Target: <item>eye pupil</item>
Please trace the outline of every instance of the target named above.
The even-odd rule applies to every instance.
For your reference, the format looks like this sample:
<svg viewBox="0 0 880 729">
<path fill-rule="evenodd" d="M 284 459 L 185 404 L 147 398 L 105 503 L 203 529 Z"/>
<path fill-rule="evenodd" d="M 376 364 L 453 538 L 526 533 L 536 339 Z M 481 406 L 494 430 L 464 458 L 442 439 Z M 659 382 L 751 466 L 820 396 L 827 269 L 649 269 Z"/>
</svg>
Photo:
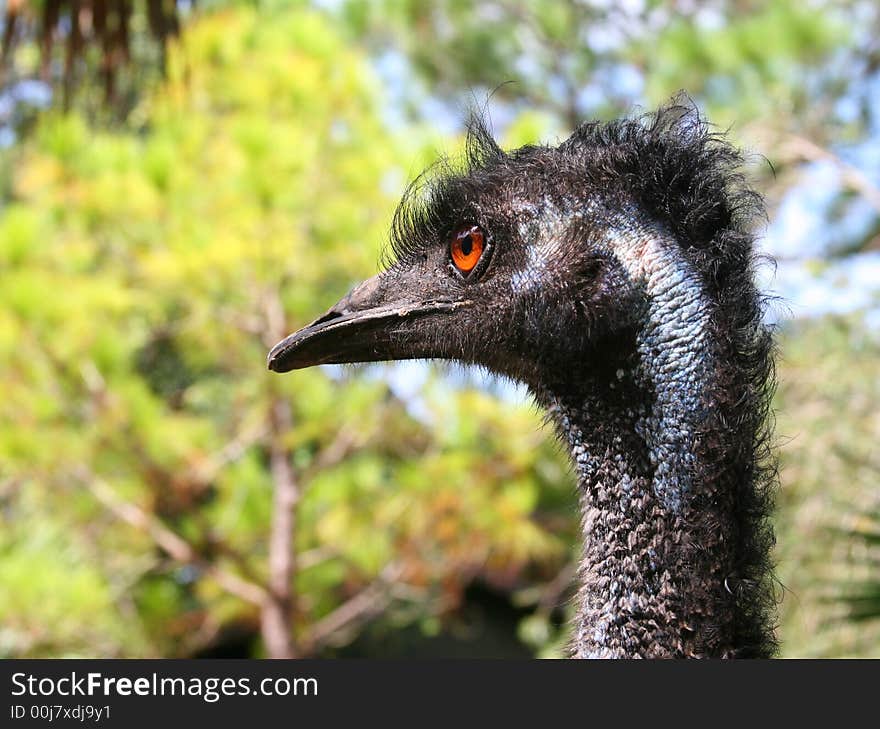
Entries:
<svg viewBox="0 0 880 729">
<path fill-rule="evenodd" d="M 472 239 L 470 234 L 462 239 L 461 246 L 461 250 L 464 255 L 468 256 L 471 254 L 473 246 Z"/>
</svg>

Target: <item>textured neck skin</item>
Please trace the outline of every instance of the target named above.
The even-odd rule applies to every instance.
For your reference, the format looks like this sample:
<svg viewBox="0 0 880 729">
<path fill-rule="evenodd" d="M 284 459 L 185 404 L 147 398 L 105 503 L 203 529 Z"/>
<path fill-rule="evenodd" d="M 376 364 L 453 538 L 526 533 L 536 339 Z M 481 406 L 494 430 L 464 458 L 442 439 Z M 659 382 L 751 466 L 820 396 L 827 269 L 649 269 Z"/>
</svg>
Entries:
<svg viewBox="0 0 880 729">
<path fill-rule="evenodd" d="M 669 245 L 657 229 L 631 228 L 609 232 L 609 247 L 645 298 L 644 313 L 628 345 L 596 351 L 607 362 L 575 387 L 541 397 L 569 445 L 579 481 L 584 542 L 581 582 L 572 652 L 575 657 L 732 657 L 737 656 L 734 584 L 737 558 L 736 488 L 729 482 L 733 472 L 720 428 L 725 414 L 716 394 L 721 385 L 720 346 L 713 336 L 709 302 L 676 245 Z"/>
</svg>

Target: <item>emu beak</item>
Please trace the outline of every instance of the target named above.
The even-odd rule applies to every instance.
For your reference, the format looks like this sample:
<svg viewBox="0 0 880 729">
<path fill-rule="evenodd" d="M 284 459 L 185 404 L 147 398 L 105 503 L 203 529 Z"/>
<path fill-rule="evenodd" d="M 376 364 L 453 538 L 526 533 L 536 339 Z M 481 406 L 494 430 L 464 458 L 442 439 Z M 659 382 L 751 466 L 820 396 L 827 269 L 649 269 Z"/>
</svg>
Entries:
<svg viewBox="0 0 880 729">
<path fill-rule="evenodd" d="M 360 284 L 318 319 L 276 344 L 269 353 L 266 363 L 269 369 L 280 373 L 321 364 L 367 362 L 418 358 L 434 356 L 433 339 L 424 325 L 426 318 L 442 316 L 471 302 L 438 300 L 413 301 L 400 293 L 401 287 L 381 274 Z"/>
</svg>

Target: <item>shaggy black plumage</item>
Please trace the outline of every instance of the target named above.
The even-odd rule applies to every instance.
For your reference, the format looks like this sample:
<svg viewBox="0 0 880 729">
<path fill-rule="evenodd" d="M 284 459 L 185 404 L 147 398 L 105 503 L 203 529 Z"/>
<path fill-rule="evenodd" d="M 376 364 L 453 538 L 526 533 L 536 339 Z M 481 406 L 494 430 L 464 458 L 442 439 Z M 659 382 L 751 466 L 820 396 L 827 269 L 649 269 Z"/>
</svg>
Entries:
<svg viewBox="0 0 880 729">
<path fill-rule="evenodd" d="M 478 117 L 471 121 L 463 165 L 443 160 L 411 184 L 395 214 L 386 271 L 358 287 L 316 322 L 285 340 L 270 353 L 270 367 L 279 371 L 320 363 L 432 357 L 476 363 L 528 385 L 570 448 L 581 491 L 585 546 L 572 651 L 575 656 L 752 657 L 774 654 L 774 585 L 769 555 L 774 540 L 770 522 L 776 471 L 770 444 L 770 399 L 774 385 L 772 336 L 762 322 L 763 301 L 754 284 L 754 225 L 763 212 L 761 200 L 741 176 L 742 156 L 707 124 L 688 100 L 678 99 L 651 116 L 584 125 L 558 147 L 530 146 L 504 153 Z M 479 261 L 471 272 L 458 265 L 452 242 L 469 230 L 476 231 Z"/>
</svg>

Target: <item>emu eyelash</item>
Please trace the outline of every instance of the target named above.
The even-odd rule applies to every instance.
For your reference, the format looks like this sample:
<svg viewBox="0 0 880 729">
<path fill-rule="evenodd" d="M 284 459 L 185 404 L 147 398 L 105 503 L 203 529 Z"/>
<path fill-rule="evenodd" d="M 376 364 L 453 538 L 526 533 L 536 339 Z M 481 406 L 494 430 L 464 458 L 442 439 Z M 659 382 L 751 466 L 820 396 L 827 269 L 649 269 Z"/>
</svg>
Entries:
<svg viewBox="0 0 880 729">
<path fill-rule="evenodd" d="M 393 216 L 389 234 L 388 245 L 380 257 L 387 267 L 396 262 L 411 260 L 424 254 L 437 240 L 446 241 L 444 233 L 449 220 L 467 218 L 468 200 L 473 200 L 465 185 L 469 175 L 483 167 L 490 160 L 503 159 L 504 153 L 494 141 L 485 121 L 476 114 L 469 119 L 463 159 L 441 158 L 411 181 L 403 193 Z"/>
</svg>

